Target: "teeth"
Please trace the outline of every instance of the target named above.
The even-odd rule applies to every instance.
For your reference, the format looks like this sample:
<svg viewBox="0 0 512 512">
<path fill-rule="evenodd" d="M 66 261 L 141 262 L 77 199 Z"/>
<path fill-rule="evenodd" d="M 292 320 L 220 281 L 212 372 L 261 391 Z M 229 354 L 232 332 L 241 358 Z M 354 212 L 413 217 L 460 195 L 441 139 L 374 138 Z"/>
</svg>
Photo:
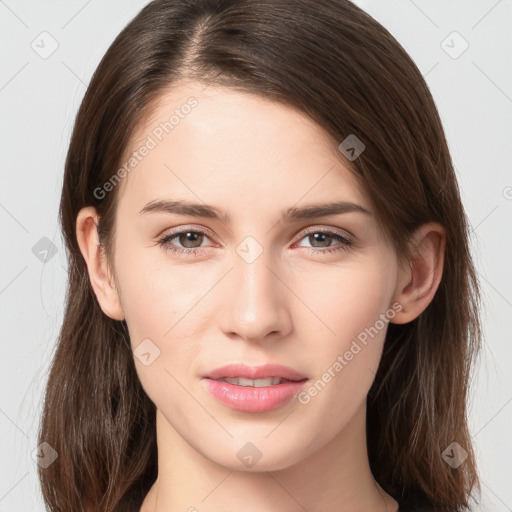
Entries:
<svg viewBox="0 0 512 512">
<path fill-rule="evenodd" d="M 270 378 L 259 379 L 237 378 L 230 378 L 218 379 L 219 382 L 226 382 L 235 385 L 244 386 L 259 387 L 263 387 L 280 384 L 284 379 L 277 377 L 268 377 Z"/>
</svg>

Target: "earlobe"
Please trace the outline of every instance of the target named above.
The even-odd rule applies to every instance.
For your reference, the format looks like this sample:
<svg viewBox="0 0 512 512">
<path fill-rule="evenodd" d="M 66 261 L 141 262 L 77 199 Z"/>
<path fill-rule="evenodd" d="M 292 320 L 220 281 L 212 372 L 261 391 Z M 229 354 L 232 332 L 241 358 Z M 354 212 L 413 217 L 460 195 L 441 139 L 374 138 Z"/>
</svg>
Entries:
<svg viewBox="0 0 512 512">
<path fill-rule="evenodd" d="M 113 277 L 110 274 L 106 255 L 98 237 L 97 226 L 99 217 L 94 207 L 86 207 L 81 210 L 77 216 L 76 225 L 76 233 L 78 245 L 86 263 L 91 284 L 101 308 L 104 313 L 111 318 L 117 320 L 124 320 L 124 316 L 118 294 Z"/>
<path fill-rule="evenodd" d="M 421 226 L 417 230 L 411 240 L 412 256 L 410 261 L 400 271 L 394 300 L 402 305 L 401 311 L 395 315 L 391 323 L 404 324 L 416 319 L 427 307 L 434 297 L 442 278 L 446 240 L 446 234 L 444 229 L 439 223 L 431 222 Z"/>
</svg>

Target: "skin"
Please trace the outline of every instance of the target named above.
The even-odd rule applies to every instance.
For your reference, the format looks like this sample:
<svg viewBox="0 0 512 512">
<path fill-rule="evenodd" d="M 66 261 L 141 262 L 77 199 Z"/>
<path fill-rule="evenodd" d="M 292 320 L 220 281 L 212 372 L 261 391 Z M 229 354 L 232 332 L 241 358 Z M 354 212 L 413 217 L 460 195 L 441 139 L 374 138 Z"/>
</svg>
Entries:
<svg viewBox="0 0 512 512">
<path fill-rule="evenodd" d="M 372 206 L 339 154 L 337 148 L 317 124 L 300 112 L 264 98 L 189 82 L 171 88 L 160 99 L 158 107 L 134 134 L 129 150 L 133 152 L 156 126 L 194 95 L 199 104 L 118 184 L 120 199 L 116 215 L 115 258 L 109 262 L 96 242 L 97 211 L 87 206 L 77 216 L 77 236 L 97 299 L 106 315 L 119 320 L 126 319 L 133 349 L 148 337 L 161 353 L 148 367 L 135 357 L 135 365 L 144 390 L 157 407 L 158 477 L 142 505 L 141 512 L 185 511 L 316 512 L 328 510 L 359 511 L 396 511 L 399 504 L 379 487 L 369 468 L 365 435 L 366 397 L 381 358 L 388 323 L 305 405 L 294 399 L 274 410 L 258 414 L 235 411 L 216 401 L 199 380 L 208 371 L 232 362 L 257 366 L 269 362 L 290 366 L 315 382 L 351 346 L 352 340 L 398 303 L 392 322 L 405 324 L 418 316 L 432 300 L 442 276 L 445 232 L 436 222 L 423 225 L 410 242 L 418 249 L 408 265 L 400 266 L 390 243 L 378 231 Z M 230 222 L 164 212 L 138 213 L 147 203 L 165 198 L 210 204 L 230 213 Z M 366 208 L 371 215 L 353 212 L 289 222 L 279 221 L 283 209 L 341 200 L 350 201 Z M 173 254 L 157 241 L 174 229 L 206 231 L 195 240 L 176 236 L 168 245 L 186 249 L 202 247 L 200 254 Z M 263 252 L 250 264 L 236 250 L 250 234 Z M 249 468 L 236 455 L 250 441 L 263 456 Z M 353 239 L 353 245 L 344 248 L 337 238 L 316 239 L 306 228 L 332 232 Z M 342 246 L 342 250 L 329 254 L 321 251 Z"/>
</svg>

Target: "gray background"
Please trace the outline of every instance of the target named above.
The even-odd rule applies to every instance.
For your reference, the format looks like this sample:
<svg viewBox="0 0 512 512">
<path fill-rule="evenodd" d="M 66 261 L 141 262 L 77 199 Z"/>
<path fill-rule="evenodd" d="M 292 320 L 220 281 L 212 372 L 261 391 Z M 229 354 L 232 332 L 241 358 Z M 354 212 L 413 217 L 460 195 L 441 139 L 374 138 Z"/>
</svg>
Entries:
<svg viewBox="0 0 512 512">
<path fill-rule="evenodd" d="M 92 73 L 115 36 L 146 2 L 142 0 L 62 0 L 58 1 L 0 0 L 0 93 L 1 155 L 0 222 L 3 248 L 0 272 L 0 317 L 1 343 L 0 372 L 0 511 L 44 511 L 40 494 L 33 456 L 46 374 L 62 318 L 67 265 L 57 219 L 64 160 L 74 117 Z M 471 430 L 477 449 L 483 484 L 483 504 L 477 509 L 497 512 L 512 511 L 512 443 L 510 436 L 512 421 L 512 345 L 509 338 L 512 325 L 512 171 L 512 128 L 512 2 L 508 0 L 455 1 L 451 0 L 360 0 L 355 2 L 388 28 L 411 55 L 428 82 L 442 118 L 459 179 L 463 201 L 473 229 L 472 248 L 484 293 L 484 351 L 474 379 L 470 415 Z M 44 251 L 53 246 L 56 253 L 49 252 L 44 263 Z"/>
</svg>

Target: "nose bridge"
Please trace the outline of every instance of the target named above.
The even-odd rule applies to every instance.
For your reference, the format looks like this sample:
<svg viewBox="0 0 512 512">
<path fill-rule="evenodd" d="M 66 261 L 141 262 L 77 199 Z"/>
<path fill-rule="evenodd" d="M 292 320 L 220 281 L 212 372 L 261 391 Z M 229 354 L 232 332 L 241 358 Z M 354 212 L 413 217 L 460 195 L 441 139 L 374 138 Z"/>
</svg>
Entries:
<svg viewBox="0 0 512 512">
<path fill-rule="evenodd" d="M 269 270 L 272 266 L 271 249 L 265 249 L 252 237 L 247 237 L 237 248 L 237 257 L 235 261 L 234 278 L 236 282 L 235 286 L 237 291 L 237 301 L 244 309 L 245 316 L 254 316 L 262 313 L 274 303 L 275 307 L 276 294 L 277 290 L 275 284 L 276 276 Z"/>
<path fill-rule="evenodd" d="M 223 327 L 224 332 L 234 332 L 246 339 L 258 340 L 263 338 L 267 333 L 286 330 L 288 314 L 284 303 L 283 286 L 280 280 L 276 277 L 274 268 L 279 266 L 278 262 L 274 261 L 270 248 L 265 248 L 253 237 L 247 237 L 237 246 L 234 258 L 234 267 L 229 281 L 231 289 L 229 293 L 230 298 Z"/>
</svg>

